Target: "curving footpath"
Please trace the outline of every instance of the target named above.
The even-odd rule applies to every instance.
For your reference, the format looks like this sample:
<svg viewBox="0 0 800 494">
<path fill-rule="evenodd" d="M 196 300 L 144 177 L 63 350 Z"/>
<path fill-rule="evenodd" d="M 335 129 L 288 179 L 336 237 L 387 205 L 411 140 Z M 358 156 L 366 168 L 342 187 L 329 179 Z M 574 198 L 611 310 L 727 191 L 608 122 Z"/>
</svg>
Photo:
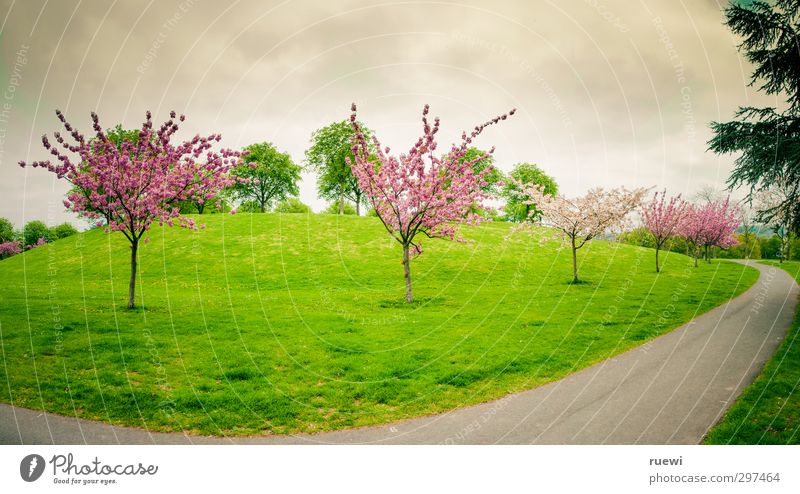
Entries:
<svg viewBox="0 0 800 494">
<path fill-rule="evenodd" d="M 178 433 L 152 433 L 145 430 L 64 417 L 0 404 L 0 444 L 191 444 L 227 443 L 272 444 L 390 443 L 404 444 L 697 444 L 747 385 L 751 383 L 780 344 L 792 322 L 800 290 L 794 280 L 783 270 L 755 263 L 747 263 L 761 271 L 758 282 L 744 294 L 676 329 L 641 346 L 552 383 L 494 401 L 441 414 L 387 425 L 312 435 L 233 437 L 190 436 Z"/>
</svg>

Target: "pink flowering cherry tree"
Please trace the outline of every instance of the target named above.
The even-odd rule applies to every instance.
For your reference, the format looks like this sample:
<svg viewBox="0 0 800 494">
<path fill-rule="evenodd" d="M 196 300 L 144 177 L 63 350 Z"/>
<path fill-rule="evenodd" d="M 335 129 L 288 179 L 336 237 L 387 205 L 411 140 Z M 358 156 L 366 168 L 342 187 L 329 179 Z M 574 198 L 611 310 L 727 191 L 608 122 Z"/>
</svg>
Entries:
<svg viewBox="0 0 800 494">
<path fill-rule="evenodd" d="M 487 207 L 483 203 L 490 195 L 485 189 L 486 176 L 491 167 L 475 172 L 473 166 L 489 157 L 490 152 L 471 159 L 464 159 L 472 142 L 485 128 L 514 114 L 515 110 L 477 126 L 468 134 L 463 132 L 460 145 L 453 145 L 449 151 L 440 156 L 436 154 L 437 148 L 436 136 L 440 124 L 437 116 L 432 126 L 428 119 L 429 105 L 425 105 L 422 114 L 423 134 L 407 153 L 391 157 L 389 148 L 383 148 L 374 133 L 372 139 L 374 145 L 372 150 L 356 117 L 356 105 L 353 104 L 350 122 L 355 132 L 352 149 L 355 160 L 348 162 L 360 188 L 366 195 L 387 232 L 403 246 L 403 262 L 407 303 L 413 302 L 410 259 L 423 252 L 418 236 L 464 241 L 457 232 L 460 224 L 477 224 L 481 218 L 474 212 Z"/>
<path fill-rule="evenodd" d="M 726 248 L 738 244 L 734 234 L 741 223 L 739 218 L 737 208 L 726 199 L 721 201 L 711 201 L 701 205 L 691 205 L 687 207 L 679 228 L 679 234 L 686 239 L 692 247 L 695 267 L 697 267 L 701 249 L 705 249 L 705 259 L 710 262 L 709 248 L 716 247 Z"/>
<path fill-rule="evenodd" d="M 577 250 L 583 247 L 589 241 L 604 233 L 624 225 L 628 214 L 639 206 L 647 189 L 641 188 L 630 190 L 623 187 L 609 190 L 598 188 L 591 189 L 583 196 L 569 199 L 561 195 L 554 196 L 545 193 L 543 188 L 537 184 L 517 182 L 517 186 L 527 198 L 523 203 L 535 205 L 529 214 L 530 221 L 524 222 L 515 231 L 521 229 L 529 229 L 532 224 L 539 224 L 551 228 L 556 238 L 571 248 L 573 269 L 573 283 L 579 282 L 577 258 Z M 543 234 L 542 240 L 550 239 L 553 235 Z"/>
<path fill-rule="evenodd" d="M 668 240 L 677 234 L 685 213 L 687 205 L 685 201 L 681 199 L 680 195 L 667 199 L 666 190 L 655 193 L 651 202 L 645 204 L 642 209 L 642 218 L 644 226 L 653 236 L 655 240 L 655 258 L 656 272 L 660 272 L 659 257 L 659 252 L 664 246 Z"/>
<path fill-rule="evenodd" d="M 180 124 L 186 117 L 170 112 L 170 118 L 155 130 L 149 110 L 141 129 L 123 137 L 103 130 L 96 113 L 91 114 L 94 136 L 88 138 L 72 126 L 60 111 L 55 112 L 71 140 L 59 132 L 53 134 L 58 145 L 52 144 L 46 134 L 42 139 L 43 146 L 55 157 L 55 161 L 33 161 L 29 166 L 45 168 L 73 185 L 64 203 L 67 209 L 97 221 L 98 226 L 105 226 L 106 231 L 119 231 L 129 240 L 131 249 L 131 266 L 128 307 L 134 309 L 138 246 L 154 221 L 193 229 L 197 228 L 193 219 L 181 216 L 179 202 L 187 200 L 202 202 L 215 200 L 220 189 L 234 184 L 229 172 L 232 166 L 239 164 L 241 153 L 225 149 L 213 151 L 214 144 L 222 139 L 218 133 L 203 137 L 198 135 L 184 142 L 174 142 Z M 24 167 L 28 164 L 21 160 L 20 165 Z"/>
<path fill-rule="evenodd" d="M 728 197 L 724 200 L 720 201 L 716 201 L 706 205 L 706 208 L 710 209 L 710 216 L 711 220 L 706 234 L 704 246 L 706 256 L 706 260 L 710 262 L 709 249 L 713 247 L 719 247 L 724 249 L 739 244 L 734 234 L 741 224 L 739 209 L 735 204 L 731 204 Z"/>
<path fill-rule="evenodd" d="M 695 204 L 689 204 L 686 209 L 678 231 L 679 235 L 685 239 L 691 248 L 692 255 L 694 259 L 694 266 L 698 267 L 699 248 L 704 242 L 706 230 L 706 216 L 703 211 L 703 207 Z"/>
</svg>

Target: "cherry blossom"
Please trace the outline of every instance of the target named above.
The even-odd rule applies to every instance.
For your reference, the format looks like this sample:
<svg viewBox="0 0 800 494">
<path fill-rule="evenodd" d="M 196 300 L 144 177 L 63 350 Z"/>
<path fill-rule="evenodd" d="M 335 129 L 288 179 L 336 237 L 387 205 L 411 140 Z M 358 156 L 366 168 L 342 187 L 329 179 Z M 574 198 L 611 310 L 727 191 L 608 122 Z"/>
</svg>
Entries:
<svg viewBox="0 0 800 494">
<path fill-rule="evenodd" d="M 222 139 L 218 133 L 203 137 L 196 135 L 191 139 L 177 144 L 173 142 L 184 116 L 171 111 L 169 119 L 155 130 L 150 111 L 135 138 L 114 138 L 111 131 L 103 131 L 96 112 L 91 114 L 94 137 L 88 138 L 72 126 L 58 109 L 56 113 L 68 135 L 56 131 L 53 135 L 58 145 L 52 144 L 46 134 L 42 139 L 43 146 L 55 157 L 54 161 L 33 161 L 29 166 L 45 168 L 73 185 L 63 204 L 70 210 L 103 224 L 108 231 L 121 231 L 131 244 L 131 272 L 128 307 L 134 308 L 138 243 L 154 221 L 194 229 L 194 220 L 180 215 L 180 202 L 188 200 L 199 201 L 213 200 L 221 188 L 232 185 L 233 181 L 229 172 L 231 167 L 239 164 L 241 153 L 225 149 L 216 152 L 211 148 Z M 24 167 L 28 164 L 21 160 L 20 165 Z"/>
<path fill-rule="evenodd" d="M 472 166 L 487 159 L 493 150 L 469 160 L 464 157 L 473 141 L 488 126 L 496 124 L 514 114 L 514 110 L 476 126 L 468 133 L 463 131 L 460 144 L 453 144 L 449 151 L 442 155 L 437 155 L 436 135 L 439 130 L 440 122 L 438 117 L 431 123 L 428 118 L 429 105 L 425 105 L 422 114 L 423 133 L 409 151 L 398 156 L 389 155 L 391 149 L 382 147 L 376 136 L 372 136 L 375 152 L 371 150 L 364 131 L 356 118 L 356 104 L 352 104 L 351 122 L 355 133 L 352 149 L 355 160 L 348 162 L 361 190 L 365 193 L 388 233 L 402 245 L 407 302 L 412 303 L 412 289 L 410 267 L 411 256 L 422 254 L 422 248 L 417 236 L 421 234 L 429 238 L 444 238 L 463 241 L 457 230 L 461 224 L 477 224 L 481 218 L 474 212 L 487 207 L 483 203 L 490 195 L 482 189 L 486 184 L 485 175 L 492 170 L 490 166 L 476 173 Z"/>
<path fill-rule="evenodd" d="M 725 248 L 738 244 L 734 234 L 741 223 L 738 216 L 738 209 L 726 199 L 721 201 L 711 201 L 701 205 L 689 205 L 686 209 L 679 228 L 679 234 L 692 245 L 696 268 L 701 248 L 705 249 L 705 257 L 709 261 L 709 248 L 716 246 Z"/>
<path fill-rule="evenodd" d="M 656 255 L 655 254 L 656 272 L 660 272 L 659 259 L 659 252 L 670 238 L 677 234 L 686 211 L 687 203 L 681 199 L 680 195 L 671 198 L 667 200 L 665 189 L 664 191 L 655 193 L 652 201 L 644 205 L 642 209 L 642 220 L 645 227 L 654 236 Z"/>
<path fill-rule="evenodd" d="M 570 199 L 563 196 L 546 194 L 541 186 L 533 183 L 524 183 L 516 182 L 517 188 L 528 198 L 522 203 L 535 205 L 529 214 L 530 221 L 523 222 L 515 231 L 522 229 L 530 229 L 531 224 L 539 224 L 551 228 L 550 233 L 543 233 L 541 237 L 542 242 L 554 237 L 571 248 L 573 265 L 573 282 L 578 282 L 577 250 L 584 246 L 587 242 L 608 231 L 620 228 L 625 224 L 627 215 L 639 206 L 647 189 L 641 188 L 630 190 L 623 187 L 609 190 L 598 188 L 591 189 L 583 196 Z"/>
</svg>

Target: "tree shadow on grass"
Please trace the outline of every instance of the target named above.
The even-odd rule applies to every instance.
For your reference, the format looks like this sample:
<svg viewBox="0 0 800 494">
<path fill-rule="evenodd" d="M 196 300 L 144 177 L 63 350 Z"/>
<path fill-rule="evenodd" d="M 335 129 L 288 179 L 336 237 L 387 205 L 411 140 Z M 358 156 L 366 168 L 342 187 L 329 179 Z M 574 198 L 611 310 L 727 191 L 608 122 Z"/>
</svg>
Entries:
<svg viewBox="0 0 800 494">
<path fill-rule="evenodd" d="M 572 279 L 565 283 L 568 285 L 589 285 L 594 284 L 590 281 L 592 280 L 588 280 L 582 279 L 576 280 Z"/>
<path fill-rule="evenodd" d="M 155 307 L 138 305 L 133 308 L 130 308 L 126 305 L 122 306 L 118 308 L 123 312 L 134 314 L 139 313 L 160 312 L 159 308 Z"/>
</svg>

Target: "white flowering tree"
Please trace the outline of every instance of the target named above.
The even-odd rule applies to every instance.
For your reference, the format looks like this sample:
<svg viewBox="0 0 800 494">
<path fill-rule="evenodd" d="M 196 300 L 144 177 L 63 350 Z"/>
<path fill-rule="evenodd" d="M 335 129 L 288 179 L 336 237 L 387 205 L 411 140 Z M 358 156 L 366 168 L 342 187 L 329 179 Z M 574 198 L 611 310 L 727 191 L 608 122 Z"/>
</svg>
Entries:
<svg viewBox="0 0 800 494">
<path fill-rule="evenodd" d="M 583 196 L 575 198 L 567 198 L 561 195 L 553 196 L 545 193 L 542 187 L 534 184 L 517 183 L 518 186 L 528 198 L 526 202 L 534 203 L 540 215 L 539 217 L 530 216 L 531 221 L 523 223 L 519 228 L 530 228 L 530 225 L 539 224 L 551 228 L 551 236 L 545 233 L 541 239 L 545 240 L 554 237 L 571 249 L 573 265 L 573 282 L 579 282 L 577 256 L 577 250 L 583 247 L 587 242 L 608 231 L 620 228 L 624 225 L 628 214 L 639 206 L 648 189 L 640 188 L 629 190 L 623 187 L 609 190 L 599 188 L 591 189 Z"/>
<path fill-rule="evenodd" d="M 780 240 L 780 263 L 791 258 L 792 222 L 792 217 L 788 213 L 789 209 L 785 207 L 790 195 L 787 189 L 791 188 L 779 183 L 757 192 L 754 198 L 755 205 L 754 206 L 757 212 L 757 218 L 763 220 L 769 219 L 769 225 Z"/>
</svg>

